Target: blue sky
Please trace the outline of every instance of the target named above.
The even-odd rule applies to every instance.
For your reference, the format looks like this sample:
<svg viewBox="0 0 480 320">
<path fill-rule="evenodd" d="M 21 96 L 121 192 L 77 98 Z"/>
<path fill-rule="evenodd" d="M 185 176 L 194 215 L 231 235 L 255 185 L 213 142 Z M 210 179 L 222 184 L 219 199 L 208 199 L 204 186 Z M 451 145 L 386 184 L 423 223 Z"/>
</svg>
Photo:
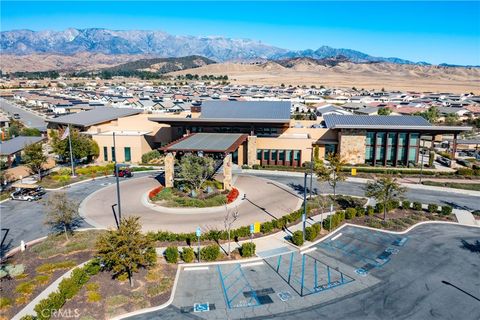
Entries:
<svg viewBox="0 0 480 320">
<path fill-rule="evenodd" d="M 480 65 L 480 1 L 461 2 L 457 1 L 428 2 L 384 2 L 380 1 L 366 2 L 355 1 L 319 2 L 275 2 L 271 1 L 257 2 L 189 2 L 177 1 L 173 2 L 81 1 L 33 1 L 5 1 L 1 0 L 1 31 L 17 29 L 49 30 L 60 30 L 68 28 L 105 28 L 127 30 L 131 29 L 160 30 L 179 35 L 196 35 L 200 36 L 215 35 L 237 38 L 249 38 L 280 47 L 294 50 L 311 48 L 315 49 L 323 45 L 341 48 L 350 48 L 377 56 L 393 56 L 416 61 Z"/>
</svg>

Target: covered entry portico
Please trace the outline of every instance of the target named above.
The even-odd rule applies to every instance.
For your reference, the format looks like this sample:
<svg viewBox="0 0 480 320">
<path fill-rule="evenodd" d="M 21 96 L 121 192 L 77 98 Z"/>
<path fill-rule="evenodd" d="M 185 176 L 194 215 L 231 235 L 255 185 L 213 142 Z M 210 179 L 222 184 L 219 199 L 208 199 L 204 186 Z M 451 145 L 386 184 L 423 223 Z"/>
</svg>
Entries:
<svg viewBox="0 0 480 320">
<path fill-rule="evenodd" d="M 248 134 L 222 133 L 193 133 L 175 141 L 160 149 L 162 151 L 175 153 L 178 157 L 186 153 L 199 153 L 211 156 L 215 159 L 223 159 L 226 155 L 231 154 L 233 163 L 240 165 L 247 163 L 247 146 Z"/>
</svg>

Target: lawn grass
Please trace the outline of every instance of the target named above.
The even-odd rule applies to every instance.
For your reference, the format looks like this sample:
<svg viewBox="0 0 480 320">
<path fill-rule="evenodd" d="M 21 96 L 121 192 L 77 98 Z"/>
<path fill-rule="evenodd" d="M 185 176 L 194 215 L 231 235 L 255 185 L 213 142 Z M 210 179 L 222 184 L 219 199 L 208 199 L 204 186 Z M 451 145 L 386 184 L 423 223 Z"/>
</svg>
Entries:
<svg viewBox="0 0 480 320">
<path fill-rule="evenodd" d="M 476 191 L 480 191 L 480 183 L 465 183 L 449 182 L 443 183 L 445 182 L 428 181 L 428 180 L 421 183 L 428 186 L 435 186 L 453 188 L 458 189 L 471 190 Z"/>
</svg>

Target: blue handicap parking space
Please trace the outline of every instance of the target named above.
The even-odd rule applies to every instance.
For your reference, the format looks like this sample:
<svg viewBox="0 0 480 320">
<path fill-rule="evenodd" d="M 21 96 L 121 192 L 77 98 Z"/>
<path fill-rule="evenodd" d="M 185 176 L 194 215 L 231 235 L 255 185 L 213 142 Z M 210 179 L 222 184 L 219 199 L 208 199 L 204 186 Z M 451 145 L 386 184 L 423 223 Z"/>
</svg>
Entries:
<svg viewBox="0 0 480 320">
<path fill-rule="evenodd" d="M 390 261 L 393 255 L 398 254 L 401 248 L 407 241 L 407 237 L 400 236 L 383 232 L 368 229 L 353 227 L 347 227 L 342 229 L 324 241 L 316 245 L 328 254 L 342 260 L 356 268 L 355 272 L 363 277 L 368 274 L 371 269 L 382 267 Z"/>
<path fill-rule="evenodd" d="M 330 266 L 310 255 L 297 252 L 290 253 L 265 259 L 264 260 L 270 267 L 274 271 L 301 297 L 311 294 L 317 293 L 352 282 L 354 279 L 345 274 L 338 269 Z"/>
<path fill-rule="evenodd" d="M 251 307 L 261 305 L 261 302 L 245 275 L 240 264 L 231 264 L 229 265 L 218 265 L 217 268 L 226 304 L 229 309 L 243 307 Z M 246 296 L 244 292 L 250 292 Z"/>
</svg>

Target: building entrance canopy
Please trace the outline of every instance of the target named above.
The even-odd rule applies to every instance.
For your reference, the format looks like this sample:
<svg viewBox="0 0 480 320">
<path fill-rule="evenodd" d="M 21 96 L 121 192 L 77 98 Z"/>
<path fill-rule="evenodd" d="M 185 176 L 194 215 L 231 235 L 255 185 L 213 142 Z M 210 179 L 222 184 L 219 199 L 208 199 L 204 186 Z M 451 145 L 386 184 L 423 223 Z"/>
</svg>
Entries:
<svg viewBox="0 0 480 320">
<path fill-rule="evenodd" d="M 197 152 L 201 151 L 207 153 L 231 153 L 237 150 L 239 146 L 247 140 L 248 136 L 247 134 L 211 133 L 194 133 L 175 141 L 160 149 L 167 152 Z"/>
</svg>

